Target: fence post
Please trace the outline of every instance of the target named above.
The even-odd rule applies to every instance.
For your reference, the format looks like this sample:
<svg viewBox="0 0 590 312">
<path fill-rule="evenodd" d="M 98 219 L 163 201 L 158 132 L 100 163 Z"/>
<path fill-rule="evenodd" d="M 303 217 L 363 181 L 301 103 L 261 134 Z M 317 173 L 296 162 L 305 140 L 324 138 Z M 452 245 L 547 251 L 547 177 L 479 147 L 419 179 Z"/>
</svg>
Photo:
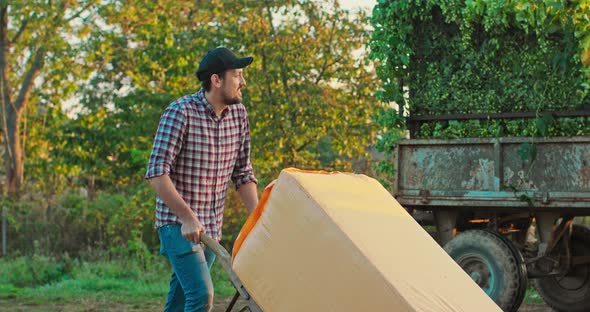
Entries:
<svg viewBox="0 0 590 312">
<path fill-rule="evenodd" d="M 6 226 L 7 228 L 6 221 L 6 207 L 2 207 L 2 256 L 6 256 L 7 253 L 6 248 L 6 231 L 7 233 Z"/>
</svg>

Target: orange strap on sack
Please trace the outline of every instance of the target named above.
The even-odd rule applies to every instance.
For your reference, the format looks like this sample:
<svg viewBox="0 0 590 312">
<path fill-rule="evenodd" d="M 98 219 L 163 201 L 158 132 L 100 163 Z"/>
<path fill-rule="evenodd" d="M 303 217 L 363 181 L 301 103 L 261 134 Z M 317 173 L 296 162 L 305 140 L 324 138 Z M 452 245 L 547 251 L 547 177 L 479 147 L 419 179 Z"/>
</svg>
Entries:
<svg viewBox="0 0 590 312">
<path fill-rule="evenodd" d="M 268 200 L 272 191 L 275 181 L 274 181 L 268 185 L 263 192 L 260 200 L 257 206 L 247 219 L 234 243 L 232 251 L 232 262 L 239 251 L 244 241 L 256 224 L 260 218 L 266 206 Z M 302 170 L 294 168 L 289 168 L 282 170 L 289 172 L 297 172 L 315 174 L 337 174 L 341 172 L 336 171 L 332 172 L 322 171 Z"/>
</svg>

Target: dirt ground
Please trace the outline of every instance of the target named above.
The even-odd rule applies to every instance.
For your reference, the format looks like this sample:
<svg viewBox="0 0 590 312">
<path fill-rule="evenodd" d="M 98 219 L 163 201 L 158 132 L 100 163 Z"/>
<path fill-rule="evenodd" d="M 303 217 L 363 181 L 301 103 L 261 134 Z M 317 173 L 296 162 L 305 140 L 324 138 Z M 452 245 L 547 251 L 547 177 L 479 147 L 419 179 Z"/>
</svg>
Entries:
<svg viewBox="0 0 590 312">
<path fill-rule="evenodd" d="M 86 302 L 82 304 L 78 303 L 60 304 L 55 304 L 51 303 L 45 304 L 36 304 L 32 305 L 0 300 L 0 312 L 8 311 L 47 312 L 55 311 L 56 312 L 76 312 L 80 311 L 91 312 L 137 312 L 141 311 L 150 312 L 162 311 L 162 307 L 163 303 L 156 302 L 137 305 L 128 305 L 117 303 L 108 303 Z M 523 304 L 517 312 L 551 312 L 554 310 L 543 304 L 527 305 Z M 229 304 L 231 299 L 215 300 L 212 312 L 225 312 Z M 232 310 L 235 312 L 244 307 L 244 303 L 239 300 Z"/>
<path fill-rule="evenodd" d="M 548 306 L 544 304 L 540 304 L 530 305 L 522 304 L 518 311 L 519 312 L 550 312 L 555 311 L 552 309 Z"/>
</svg>

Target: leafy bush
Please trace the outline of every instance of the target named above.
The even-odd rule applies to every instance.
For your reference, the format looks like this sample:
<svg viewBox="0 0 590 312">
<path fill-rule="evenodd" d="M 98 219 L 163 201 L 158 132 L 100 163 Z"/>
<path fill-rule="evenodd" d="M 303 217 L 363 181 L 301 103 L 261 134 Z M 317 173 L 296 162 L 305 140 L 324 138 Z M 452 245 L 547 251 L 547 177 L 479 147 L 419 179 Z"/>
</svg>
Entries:
<svg viewBox="0 0 590 312">
<path fill-rule="evenodd" d="M 72 265 L 71 260 L 68 256 L 58 259 L 52 257 L 37 255 L 21 257 L 9 260 L 11 261 L 4 260 L 0 262 L 0 284 L 8 284 L 17 287 L 33 287 L 60 281 L 70 276 L 72 272 Z"/>
<path fill-rule="evenodd" d="M 590 8 L 587 2 L 541 1 L 533 3 L 524 0 L 507 2 L 458 0 L 435 1 L 405 0 L 401 1 L 381 1 L 374 9 L 372 23 L 375 29 L 370 43 L 371 57 L 382 62 L 377 72 L 384 85 L 380 95 L 385 102 L 395 101 L 403 107 L 408 105 L 413 115 L 513 112 L 528 111 L 553 111 L 577 109 L 590 106 L 590 65 L 582 66 L 582 56 L 590 47 L 590 27 L 587 20 Z"/>
<path fill-rule="evenodd" d="M 47 255 L 60 256 L 65 254 L 91 261 L 116 258 L 121 259 L 136 258 L 146 266 L 159 254 L 159 241 L 157 232 L 154 228 L 155 204 L 155 192 L 146 182 L 134 187 L 130 187 L 124 192 L 115 193 L 103 191 L 98 192 L 93 200 L 74 189 L 69 189 L 49 201 L 35 200 L 19 202 L 15 204 L 8 202 L 4 203 L 8 208 L 8 250 L 10 255 Z M 228 192 L 224 217 L 222 244 L 230 253 L 232 245 L 248 215 L 239 198 L 237 192 L 232 189 Z M 36 241 L 35 245 L 29 242 Z"/>
<path fill-rule="evenodd" d="M 435 138 L 440 139 L 448 139 L 468 137 L 518 137 L 522 136 L 539 137 L 576 136 L 590 135 L 590 118 L 584 117 L 552 119 L 549 114 L 542 118 L 538 118 L 529 120 L 490 120 L 481 121 L 479 120 L 435 122 L 422 124 L 419 132 L 421 137 Z"/>
<path fill-rule="evenodd" d="M 147 183 L 143 183 L 122 192 L 99 191 L 92 200 L 77 189 L 66 189 L 63 193 L 47 199 L 32 199 L 6 203 L 8 215 L 8 248 L 9 254 L 31 255 L 35 254 L 52 255 L 60 255 L 67 253 L 75 257 L 82 256 L 98 259 L 109 257 L 137 257 L 146 261 L 157 251 L 159 243 L 156 232 L 153 227 L 154 219 L 155 193 Z M 38 248 L 34 248 L 30 241 L 37 241 Z"/>
</svg>

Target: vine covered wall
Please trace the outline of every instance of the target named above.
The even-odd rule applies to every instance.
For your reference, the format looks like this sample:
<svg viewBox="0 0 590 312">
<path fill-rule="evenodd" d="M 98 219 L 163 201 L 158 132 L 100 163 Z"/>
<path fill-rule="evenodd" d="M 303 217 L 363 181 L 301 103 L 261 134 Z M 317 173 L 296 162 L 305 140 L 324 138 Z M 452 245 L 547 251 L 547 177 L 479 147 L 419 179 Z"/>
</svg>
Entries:
<svg viewBox="0 0 590 312">
<path fill-rule="evenodd" d="M 387 118 L 380 116 L 377 120 L 388 129 L 401 128 L 408 111 L 413 116 L 456 114 L 488 114 L 508 112 L 548 112 L 590 110 L 590 0 L 564 1 L 424 0 L 402 0 L 397 1 L 379 1 L 373 11 L 372 23 L 374 30 L 370 43 L 371 57 L 379 62 L 377 73 L 383 85 L 379 95 L 383 102 L 396 102 L 400 108 L 394 111 L 383 111 Z M 548 117 L 529 120 L 482 120 L 439 122 L 422 125 L 420 133 L 426 137 L 442 137 L 535 136 L 590 135 L 590 122 L 587 117 L 556 119 Z M 391 133 L 383 133 L 382 139 L 392 143 Z"/>
</svg>

